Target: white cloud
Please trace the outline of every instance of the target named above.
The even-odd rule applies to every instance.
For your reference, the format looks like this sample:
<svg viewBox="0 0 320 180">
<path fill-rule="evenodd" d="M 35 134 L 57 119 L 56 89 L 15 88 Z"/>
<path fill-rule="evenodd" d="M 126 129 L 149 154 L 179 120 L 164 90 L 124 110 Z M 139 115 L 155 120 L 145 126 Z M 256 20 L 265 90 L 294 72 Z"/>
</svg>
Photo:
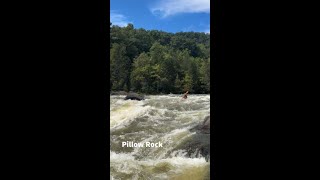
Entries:
<svg viewBox="0 0 320 180">
<path fill-rule="evenodd" d="M 127 17 L 122 14 L 118 13 L 115 11 L 111 10 L 110 15 L 110 20 L 112 24 L 112 25 L 116 25 L 122 27 L 128 26 L 127 25 L 128 23 L 132 23 L 133 22 L 129 22 L 127 19 Z"/>
<path fill-rule="evenodd" d="M 151 8 L 151 12 L 155 15 L 158 15 L 164 18 L 170 16 L 177 14 L 184 13 L 210 13 L 210 0 L 160 0 L 160 1 L 155 7 Z"/>
</svg>

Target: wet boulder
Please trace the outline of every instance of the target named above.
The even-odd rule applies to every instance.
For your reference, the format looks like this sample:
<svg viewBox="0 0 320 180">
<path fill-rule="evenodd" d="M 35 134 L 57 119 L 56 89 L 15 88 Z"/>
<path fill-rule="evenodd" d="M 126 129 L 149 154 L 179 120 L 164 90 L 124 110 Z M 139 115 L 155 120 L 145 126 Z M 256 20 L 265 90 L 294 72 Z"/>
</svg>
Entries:
<svg viewBox="0 0 320 180">
<path fill-rule="evenodd" d="M 206 117 L 205 117 L 203 121 L 202 121 L 194 127 L 189 130 L 192 132 L 197 132 L 191 136 L 191 137 L 187 139 L 174 149 L 175 150 L 180 150 L 178 149 L 184 150 L 187 152 L 187 156 L 193 158 L 193 157 L 197 157 L 201 155 L 203 157 L 208 161 L 210 160 L 210 115 Z"/>
<path fill-rule="evenodd" d="M 199 129 L 202 133 L 206 134 L 210 134 L 210 116 L 207 116 L 204 120 L 202 124 L 199 126 L 198 131 Z"/>
<path fill-rule="evenodd" d="M 210 159 L 210 134 L 197 133 L 195 134 L 194 134 L 190 137 L 184 140 L 184 141 L 171 151 L 168 152 L 168 154 L 178 150 L 183 150 L 185 153 L 186 151 L 186 156 L 191 158 L 200 157 L 204 157 L 208 162 Z"/>
<path fill-rule="evenodd" d="M 197 131 L 195 132 L 205 134 L 210 134 L 210 116 L 206 116 L 208 117 L 205 117 L 203 121 L 193 128 L 189 130 L 193 131 Z"/>
<path fill-rule="evenodd" d="M 136 100 L 141 101 L 139 100 L 144 100 L 144 96 L 142 95 L 140 95 L 136 93 L 129 93 L 124 99 L 124 100 L 128 100 L 128 99 L 132 100 Z"/>
</svg>

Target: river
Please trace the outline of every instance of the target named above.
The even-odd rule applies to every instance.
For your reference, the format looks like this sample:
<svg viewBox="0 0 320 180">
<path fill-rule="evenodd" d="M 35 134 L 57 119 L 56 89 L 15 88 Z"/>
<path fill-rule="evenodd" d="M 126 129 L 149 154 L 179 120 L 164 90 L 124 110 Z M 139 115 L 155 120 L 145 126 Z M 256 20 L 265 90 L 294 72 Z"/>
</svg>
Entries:
<svg viewBox="0 0 320 180">
<path fill-rule="evenodd" d="M 199 137 L 196 132 L 190 130 L 204 120 L 206 116 L 210 115 L 210 95 L 194 95 L 190 94 L 186 100 L 182 99 L 180 95 L 162 95 L 146 96 L 144 101 L 127 100 L 123 100 L 125 96 L 114 95 L 110 96 L 110 168 L 111 178 L 115 180 L 124 180 L 128 179 L 136 180 L 140 179 L 163 180 L 163 179 L 182 180 L 204 180 L 209 179 L 210 155 L 204 156 L 197 145 L 190 145 L 190 143 L 196 139 L 204 141 L 209 145 L 209 135 Z M 128 141 L 145 145 L 148 141 L 152 143 L 160 142 L 163 147 L 122 147 L 123 143 Z"/>
</svg>

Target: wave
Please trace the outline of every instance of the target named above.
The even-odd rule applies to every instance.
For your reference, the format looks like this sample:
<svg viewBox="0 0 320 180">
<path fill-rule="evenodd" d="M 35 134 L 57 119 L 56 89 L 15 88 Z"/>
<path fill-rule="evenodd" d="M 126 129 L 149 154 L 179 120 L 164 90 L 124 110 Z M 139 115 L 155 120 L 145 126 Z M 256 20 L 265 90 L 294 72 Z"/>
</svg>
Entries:
<svg viewBox="0 0 320 180">
<path fill-rule="evenodd" d="M 116 153 L 111 151 L 110 154 L 111 169 L 111 173 L 114 179 L 133 179 L 133 180 L 142 178 L 149 179 L 162 179 L 184 179 L 187 177 L 195 180 L 199 179 L 203 180 L 204 179 L 209 178 L 209 167 L 210 163 L 203 158 L 189 158 L 182 156 L 178 156 L 167 158 L 155 160 L 136 160 L 134 155 L 130 154 L 120 153 Z"/>
<path fill-rule="evenodd" d="M 110 152 L 110 170 L 113 179 L 151 179 L 182 179 L 188 177 L 195 180 L 200 179 L 208 179 L 210 161 L 201 156 L 197 148 L 196 138 L 205 139 L 196 135 L 190 129 L 201 122 L 206 116 L 210 114 L 210 95 L 190 95 L 187 100 L 182 100 L 180 95 L 157 95 L 153 96 L 146 96 L 144 101 L 124 100 L 124 96 L 111 96 L 110 101 L 110 139 L 111 143 Z M 163 147 L 159 148 L 145 148 L 121 147 L 122 141 L 132 141 L 137 143 L 154 142 L 163 142 Z M 190 146 L 195 149 L 189 150 Z"/>
</svg>

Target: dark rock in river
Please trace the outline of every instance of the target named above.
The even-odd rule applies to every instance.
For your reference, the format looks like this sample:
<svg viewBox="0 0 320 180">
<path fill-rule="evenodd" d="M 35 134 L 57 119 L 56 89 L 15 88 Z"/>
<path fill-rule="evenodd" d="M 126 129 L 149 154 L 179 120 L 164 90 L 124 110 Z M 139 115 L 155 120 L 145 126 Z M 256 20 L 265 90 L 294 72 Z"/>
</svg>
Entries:
<svg viewBox="0 0 320 180">
<path fill-rule="evenodd" d="M 168 152 L 170 153 L 177 150 L 183 150 L 186 152 L 186 156 L 192 158 L 201 156 L 204 157 L 208 162 L 210 159 L 210 134 L 208 134 L 196 133 L 189 138 L 187 139 L 171 151 Z"/>
<path fill-rule="evenodd" d="M 128 100 L 128 99 L 132 100 L 136 100 L 141 101 L 139 100 L 144 100 L 144 96 L 140 95 L 136 93 L 129 93 L 125 98 L 124 100 Z"/>
<path fill-rule="evenodd" d="M 206 160 L 210 159 L 210 135 L 208 134 L 195 134 L 190 141 L 185 144 L 185 148 L 187 151 L 189 156 L 193 155 L 198 156 L 200 153 L 204 158 L 205 156 Z"/>
<path fill-rule="evenodd" d="M 190 130 L 193 131 L 197 131 L 197 133 L 208 134 L 210 134 L 210 116 L 208 116 L 202 121 L 204 122 L 202 122 Z"/>
<path fill-rule="evenodd" d="M 191 129 L 189 130 L 192 132 L 196 132 L 196 133 L 176 147 L 174 150 L 178 150 L 181 149 L 186 151 L 187 152 L 187 156 L 192 158 L 200 155 L 206 159 L 208 162 L 210 158 L 210 115 L 206 117 L 205 117 L 203 121 Z"/>
<path fill-rule="evenodd" d="M 207 116 L 204 120 L 202 124 L 199 129 L 202 133 L 209 134 L 210 134 L 210 116 Z"/>
</svg>

